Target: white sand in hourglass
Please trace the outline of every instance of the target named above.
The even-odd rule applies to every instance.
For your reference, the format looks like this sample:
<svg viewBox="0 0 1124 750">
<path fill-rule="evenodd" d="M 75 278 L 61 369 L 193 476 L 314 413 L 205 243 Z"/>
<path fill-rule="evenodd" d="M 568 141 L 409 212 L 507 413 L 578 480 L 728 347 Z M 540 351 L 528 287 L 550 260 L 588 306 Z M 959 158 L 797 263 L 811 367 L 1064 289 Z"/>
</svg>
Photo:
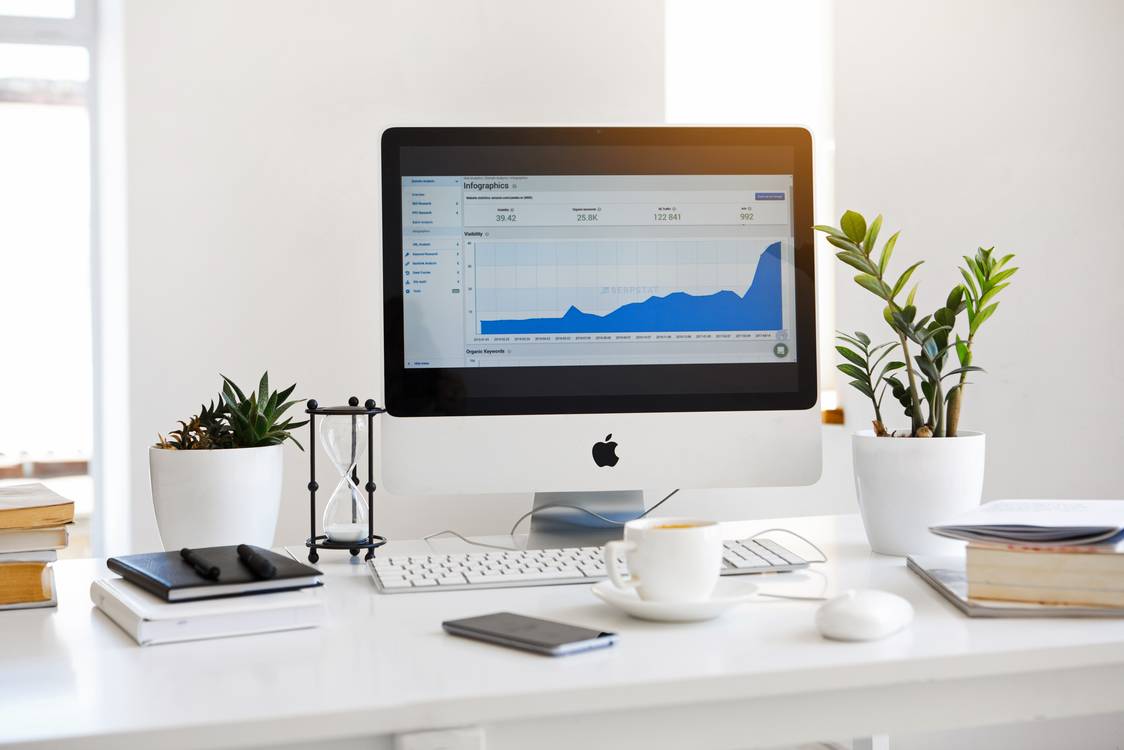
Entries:
<svg viewBox="0 0 1124 750">
<path fill-rule="evenodd" d="M 330 541 L 341 542 L 354 542 L 362 540 L 366 538 L 369 526 L 365 523 L 344 523 L 336 522 L 328 524 L 325 528 L 325 532 Z"/>
</svg>

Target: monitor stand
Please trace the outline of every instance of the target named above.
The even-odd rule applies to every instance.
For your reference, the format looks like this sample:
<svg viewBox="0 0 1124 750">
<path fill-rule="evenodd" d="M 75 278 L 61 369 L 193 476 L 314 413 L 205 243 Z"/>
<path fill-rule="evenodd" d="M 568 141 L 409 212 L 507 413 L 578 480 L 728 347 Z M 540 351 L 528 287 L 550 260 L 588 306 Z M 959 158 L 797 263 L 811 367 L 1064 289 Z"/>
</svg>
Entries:
<svg viewBox="0 0 1124 750">
<path fill-rule="evenodd" d="M 621 523 L 640 517 L 644 512 L 644 494 L 639 490 L 579 492 L 535 492 L 533 502 L 534 514 L 531 518 L 530 534 L 527 543 L 527 549 L 544 549 L 587 546 L 600 546 L 612 540 L 622 538 L 622 529 L 620 525 L 608 523 L 574 508 L 548 507 L 557 504 L 580 506 Z"/>
</svg>

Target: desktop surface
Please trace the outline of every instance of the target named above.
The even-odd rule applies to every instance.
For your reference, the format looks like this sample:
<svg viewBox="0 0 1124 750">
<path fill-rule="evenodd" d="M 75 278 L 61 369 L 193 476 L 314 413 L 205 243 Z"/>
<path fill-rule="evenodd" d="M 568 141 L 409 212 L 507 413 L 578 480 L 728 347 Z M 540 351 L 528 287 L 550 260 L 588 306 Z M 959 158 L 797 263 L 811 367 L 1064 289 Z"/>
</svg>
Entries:
<svg viewBox="0 0 1124 750">
<path fill-rule="evenodd" d="M 731 746 L 788 743 L 831 737 L 990 724 L 1124 710 L 1124 629 L 1118 620 L 968 620 L 906 568 L 903 560 L 871 554 L 857 515 L 767 521 L 799 531 L 823 546 L 832 562 L 818 567 L 826 579 L 828 594 L 848 588 L 879 588 L 907 597 L 918 614 L 912 627 L 881 642 L 846 644 L 825 641 L 814 630 L 815 602 L 774 600 L 751 603 L 715 621 L 683 626 L 635 621 L 596 601 L 586 586 L 418 594 L 409 598 L 376 594 L 364 565 L 348 563 L 346 554 L 324 554 L 322 595 L 329 611 L 323 628 L 141 648 L 89 604 L 90 579 L 109 575 L 100 560 L 58 562 L 59 609 L 3 613 L 4 639 L 0 640 L 0 745 L 50 742 L 52 746 L 183 747 L 323 742 L 334 737 L 380 736 L 435 727 L 486 725 L 489 748 L 529 747 L 542 749 L 630 739 L 621 747 Z M 504 610 L 621 633 L 615 648 L 556 660 L 450 637 L 441 632 L 441 621 Z M 819 594 L 826 583 L 819 573 L 794 573 L 759 581 L 763 591 Z M 390 543 L 383 554 L 413 554 L 428 546 L 421 543 Z M 735 534 L 766 528 L 765 522 L 741 524 Z M 455 551 L 459 542 L 438 540 L 439 551 Z"/>
</svg>

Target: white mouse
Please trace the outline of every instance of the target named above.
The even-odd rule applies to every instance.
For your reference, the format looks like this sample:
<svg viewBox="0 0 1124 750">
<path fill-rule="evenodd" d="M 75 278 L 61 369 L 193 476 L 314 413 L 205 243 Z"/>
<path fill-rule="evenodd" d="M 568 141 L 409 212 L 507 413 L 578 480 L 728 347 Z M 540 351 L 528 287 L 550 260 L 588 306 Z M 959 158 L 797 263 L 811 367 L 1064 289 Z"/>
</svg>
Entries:
<svg viewBox="0 0 1124 750">
<path fill-rule="evenodd" d="M 864 590 L 849 590 L 821 605 L 816 614 L 816 625 L 823 637 L 836 640 L 851 641 L 866 641 L 884 638 L 897 632 L 905 627 L 912 621 L 914 612 L 910 603 L 906 599 L 888 592 L 868 589 Z"/>
</svg>

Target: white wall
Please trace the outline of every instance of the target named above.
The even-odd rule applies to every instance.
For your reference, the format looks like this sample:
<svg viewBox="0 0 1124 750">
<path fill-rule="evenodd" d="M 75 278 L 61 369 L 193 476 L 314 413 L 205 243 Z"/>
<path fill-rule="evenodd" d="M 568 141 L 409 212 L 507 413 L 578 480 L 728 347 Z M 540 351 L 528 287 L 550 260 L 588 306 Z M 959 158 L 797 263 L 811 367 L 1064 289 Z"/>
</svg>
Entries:
<svg viewBox="0 0 1124 750">
<path fill-rule="evenodd" d="M 125 1 L 124 10 L 128 201 L 129 404 L 132 547 L 146 550 L 158 545 L 150 501 L 146 451 L 158 431 L 166 431 L 217 391 L 220 370 L 241 382 L 253 380 L 268 366 L 275 384 L 299 382 L 298 395 L 330 402 L 381 394 L 378 149 L 381 130 L 391 124 L 432 124 L 590 122 L 660 122 L 663 117 L 664 5 L 646 0 L 571 0 L 565 4 L 496 0 L 397 1 L 221 0 Z M 526 506 L 526 497 L 402 499 L 379 495 L 378 522 L 385 534 L 413 537 L 450 526 L 472 533 L 497 530 Z M 279 543 L 300 542 L 307 534 L 306 456 L 289 448 Z"/>
<path fill-rule="evenodd" d="M 920 270 L 922 308 L 937 305 L 957 279 L 954 264 L 981 244 L 1017 253 L 1020 269 L 977 341 L 976 363 L 989 370 L 966 393 L 962 426 L 988 432 L 987 497 L 1124 497 L 1124 404 L 1120 397 L 1124 350 L 1117 344 L 1124 315 L 1124 255 L 1119 248 L 1124 228 L 1124 48 L 1117 37 L 1124 26 L 1124 4 L 1111 0 L 898 2 L 894 0 L 845 0 L 836 6 L 836 206 L 885 215 L 888 229 L 904 229 L 894 257 L 899 271 L 915 258 L 928 260 Z M 876 300 L 837 268 L 838 327 L 885 333 Z M 848 420 L 870 413 L 860 396 L 847 392 Z"/>
</svg>

